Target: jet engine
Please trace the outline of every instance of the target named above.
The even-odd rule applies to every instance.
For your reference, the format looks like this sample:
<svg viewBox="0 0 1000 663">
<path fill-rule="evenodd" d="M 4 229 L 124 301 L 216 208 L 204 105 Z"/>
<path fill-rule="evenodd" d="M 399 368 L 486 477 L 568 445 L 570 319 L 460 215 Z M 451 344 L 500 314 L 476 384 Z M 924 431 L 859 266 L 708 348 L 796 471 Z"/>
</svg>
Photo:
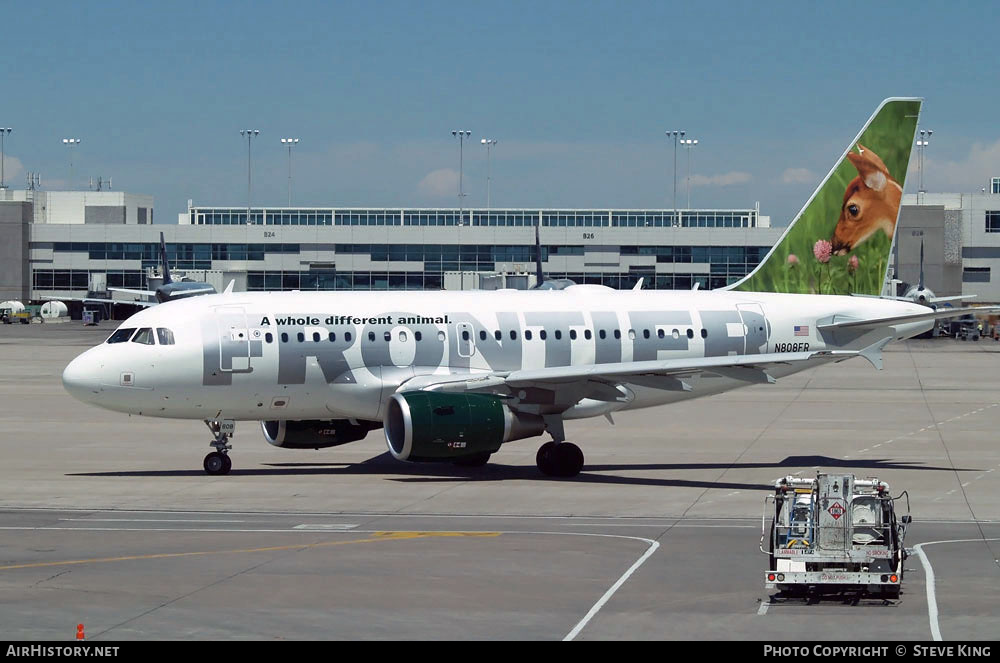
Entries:
<svg viewBox="0 0 1000 663">
<path fill-rule="evenodd" d="M 461 394 L 415 391 L 395 394 L 388 401 L 383 422 L 389 451 L 396 459 L 414 462 L 430 462 L 450 460 L 497 451 L 503 442 L 540 435 L 545 431 L 541 416 L 518 413 L 510 409 L 500 397 L 477 394 Z"/>
<path fill-rule="evenodd" d="M 382 427 L 380 422 L 357 420 L 355 424 L 348 420 L 267 420 L 261 422 L 264 437 L 268 443 L 276 447 L 296 449 L 316 449 L 336 446 L 363 439 L 370 431 Z"/>
</svg>

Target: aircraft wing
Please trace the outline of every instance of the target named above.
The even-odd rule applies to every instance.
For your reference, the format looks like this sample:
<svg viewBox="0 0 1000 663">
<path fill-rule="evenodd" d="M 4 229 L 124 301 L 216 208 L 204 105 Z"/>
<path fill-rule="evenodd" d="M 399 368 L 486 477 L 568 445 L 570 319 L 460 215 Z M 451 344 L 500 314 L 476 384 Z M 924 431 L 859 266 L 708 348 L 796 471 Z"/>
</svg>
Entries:
<svg viewBox="0 0 1000 663">
<path fill-rule="evenodd" d="M 584 398 L 613 402 L 623 398 L 625 393 L 616 386 L 624 383 L 637 384 L 645 387 L 675 391 L 690 391 L 692 387 L 683 380 L 707 374 L 735 379 L 749 383 L 772 383 L 776 380 L 767 372 L 772 366 L 811 361 L 838 361 L 856 356 L 863 356 L 876 365 L 881 347 L 891 339 L 887 339 L 861 351 L 826 351 L 759 354 L 755 355 L 693 358 L 612 363 L 582 366 L 569 366 L 494 372 L 417 376 L 400 385 L 399 391 L 421 390 L 489 393 L 501 396 L 517 396 L 523 402 L 546 402 L 553 405 L 574 403 Z"/>
<path fill-rule="evenodd" d="M 958 317 L 969 314 L 993 314 L 1000 313 L 1000 306 L 986 306 L 982 307 L 972 307 L 948 308 L 906 315 L 873 319 L 847 319 L 839 321 L 835 318 L 833 322 L 817 325 L 820 331 L 832 331 L 842 329 L 858 329 L 884 327 L 899 323 L 917 322 Z"/>
<path fill-rule="evenodd" d="M 145 296 L 152 297 L 156 295 L 155 291 L 151 291 L 138 289 L 134 289 L 114 287 L 109 287 L 108 289 L 109 291 L 120 292 Z"/>
<path fill-rule="evenodd" d="M 43 296 L 41 299 L 57 301 L 73 301 L 114 304 L 122 304 L 143 307 L 149 307 L 154 305 L 158 302 L 135 301 L 116 299 L 85 297 L 69 297 Z"/>
</svg>

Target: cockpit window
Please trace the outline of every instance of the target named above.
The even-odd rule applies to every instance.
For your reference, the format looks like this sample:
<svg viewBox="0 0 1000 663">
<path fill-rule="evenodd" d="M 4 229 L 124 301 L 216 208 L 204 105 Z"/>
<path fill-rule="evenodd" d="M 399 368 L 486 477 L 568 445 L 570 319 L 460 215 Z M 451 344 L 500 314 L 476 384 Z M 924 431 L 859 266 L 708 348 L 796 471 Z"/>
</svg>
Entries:
<svg viewBox="0 0 1000 663">
<path fill-rule="evenodd" d="M 168 329 L 164 328 L 157 328 L 157 334 L 158 340 L 160 345 L 171 345 L 175 344 L 174 335 L 172 331 Z"/>
<path fill-rule="evenodd" d="M 141 328 L 135 335 L 131 342 L 149 345 L 154 345 L 155 341 L 153 336 L 153 332 L 151 328 Z"/>
<path fill-rule="evenodd" d="M 127 342 L 132 336 L 135 331 L 135 328 L 120 328 L 111 335 L 107 341 L 110 344 Z"/>
</svg>

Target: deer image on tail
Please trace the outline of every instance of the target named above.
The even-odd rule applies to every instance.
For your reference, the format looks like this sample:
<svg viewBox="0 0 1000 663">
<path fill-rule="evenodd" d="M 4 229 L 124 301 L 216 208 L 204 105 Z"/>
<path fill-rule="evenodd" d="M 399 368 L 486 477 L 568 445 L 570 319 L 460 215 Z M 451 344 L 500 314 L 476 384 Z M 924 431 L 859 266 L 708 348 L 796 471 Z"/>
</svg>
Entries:
<svg viewBox="0 0 1000 663">
<path fill-rule="evenodd" d="M 845 192 L 840 216 L 832 238 L 832 251 L 838 255 L 845 255 L 880 229 L 891 239 L 893 235 L 902 195 L 902 187 L 889 173 L 888 169 L 877 154 L 858 143 L 858 153 L 849 152 L 847 156 L 858 172 L 858 176 L 851 181 Z"/>
</svg>

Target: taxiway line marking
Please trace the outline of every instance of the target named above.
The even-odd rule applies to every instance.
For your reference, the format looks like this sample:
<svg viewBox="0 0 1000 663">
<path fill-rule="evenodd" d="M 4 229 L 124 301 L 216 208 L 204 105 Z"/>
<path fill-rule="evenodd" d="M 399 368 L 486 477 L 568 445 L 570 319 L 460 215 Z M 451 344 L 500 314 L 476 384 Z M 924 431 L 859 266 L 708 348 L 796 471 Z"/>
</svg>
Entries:
<svg viewBox="0 0 1000 663">
<path fill-rule="evenodd" d="M 762 601 L 758 609 L 757 614 L 759 616 L 765 616 L 770 606 L 771 605 L 769 601 Z"/>
<path fill-rule="evenodd" d="M 190 519 L 124 519 L 108 518 L 104 519 L 90 518 L 60 518 L 59 521 L 84 522 L 140 522 L 163 523 L 244 523 L 244 520 L 212 520 Z"/>
<path fill-rule="evenodd" d="M 659 543 L 653 540 L 645 539 L 640 539 L 650 544 L 646 551 L 633 564 L 605 593 L 580 621 L 563 639 L 563 641 L 572 641 L 579 633 L 638 568 L 660 547 Z"/>
<path fill-rule="evenodd" d="M 227 554 L 270 552 L 300 549 L 309 549 L 396 540 L 409 540 L 421 538 L 444 537 L 493 537 L 500 536 L 500 532 L 480 532 L 474 533 L 452 532 L 404 532 L 376 532 L 368 538 L 345 541 L 332 541 L 313 543 L 213 551 L 196 551 L 139 555 L 32 563 L 0 566 L 0 570 L 7 570 L 107 563 L 126 561 L 147 560 Z"/>
<path fill-rule="evenodd" d="M 943 641 L 940 629 L 936 596 L 936 589 L 935 574 L 928 558 L 922 549 L 926 546 L 953 543 L 979 543 L 989 541 L 1000 541 L 1000 539 L 966 539 L 962 540 L 948 540 L 927 542 L 915 545 L 914 550 L 920 558 L 926 577 L 925 585 L 928 608 L 929 623 L 932 636 L 935 641 Z"/>
</svg>

